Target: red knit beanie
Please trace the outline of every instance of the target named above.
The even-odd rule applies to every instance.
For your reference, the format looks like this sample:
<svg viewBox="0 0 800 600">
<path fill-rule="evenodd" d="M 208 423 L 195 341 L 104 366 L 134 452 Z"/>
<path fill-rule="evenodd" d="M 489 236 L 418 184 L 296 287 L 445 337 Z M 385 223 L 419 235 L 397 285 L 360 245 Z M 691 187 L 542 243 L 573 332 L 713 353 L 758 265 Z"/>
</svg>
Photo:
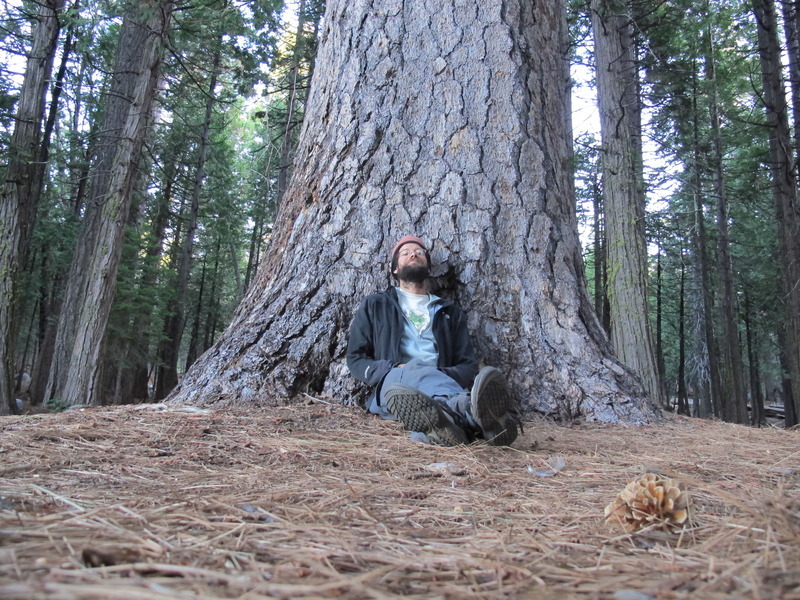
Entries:
<svg viewBox="0 0 800 600">
<path fill-rule="evenodd" d="M 409 235 L 403 235 L 396 243 L 392 249 L 390 256 L 390 261 L 394 263 L 397 253 L 402 246 L 409 243 L 415 243 L 422 247 L 427 253 L 428 250 L 426 245 L 423 240 L 415 236 Z"/>
</svg>

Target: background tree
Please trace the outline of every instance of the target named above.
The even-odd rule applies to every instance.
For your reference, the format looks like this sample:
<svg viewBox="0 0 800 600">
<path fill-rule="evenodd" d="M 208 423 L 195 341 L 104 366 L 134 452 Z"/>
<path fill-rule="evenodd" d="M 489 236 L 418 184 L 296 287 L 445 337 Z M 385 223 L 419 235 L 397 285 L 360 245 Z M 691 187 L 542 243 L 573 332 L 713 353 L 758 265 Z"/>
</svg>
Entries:
<svg viewBox="0 0 800 600">
<path fill-rule="evenodd" d="M 214 141 L 206 167 L 208 178 L 201 199 L 197 240 L 201 257 L 209 247 L 215 249 L 204 263 L 215 266 L 201 306 L 195 303 L 195 275 L 191 272 L 185 302 L 191 308 L 183 324 L 196 321 L 191 309 L 202 309 L 195 354 L 211 343 L 226 324 L 244 289 L 243 271 L 246 248 L 242 242 L 247 233 L 246 211 L 258 204 L 269 205 L 270 200 L 261 201 L 253 183 L 254 163 L 247 161 L 258 133 L 247 107 L 281 33 L 275 17 L 281 5 L 273 1 L 261 0 L 243 5 L 217 0 L 208 0 L 179 10 L 173 41 L 163 72 L 158 120 L 150 123 L 150 137 L 134 182 L 121 256 L 109 321 L 99 355 L 100 384 L 95 386 L 94 402 L 102 403 L 114 397 L 126 401 L 148 398 L 150 376 L 158 360 L 156 354 L 167 305 L 175 286 L 164 253 L 183 226 L 179 206 L 191 193 L 191 165 L 196 165 L 196 146 L 190 144 L 199 103 L 204 104 L 208 85 L 202 75 L 210 63 L 209 30 L 224 28 L 224 75 L 218 85 L 211 136 Z M 103 122 L 109 93 L 100 93 L 106 73 L 114 72 L 114 53 L 120 33 L 119 5 L 86 0 L 72 5 L 69 34 L 75 24 L 74 53 L 60 55 L 69 100 L 60 113 L 51 106 L 49 115 L 55 115 L 56 149 L 50 171 L 45 178 L 47 192 L 32 251 L 35 257 L 24 274 L 26 301 L 20 322 L 26 323 L 16 366 L 19 379 L 33 361 L 30 402 L 43 402 L 55 344 L 55 330 L 66 284 L 70 281 L 69 264 L 87 208 L 89 157 L 102 153 Z M 9 32 L 9 43 L 23 39 L 25 19 L 10 15 L 0 32 Z M 188 359 L 187 344 L 174 343 L 183 361 Z M 304 31 L 304 57 L 315 46 Z M 175 140 L 175 151 L 163 151 L 162 141 Z M 165 163 L 175 165 L 167 183 L 161 174 L 170 172 Z M 267 210 L 263 212 L 267 227 L 273 218 Z M 8 115 L 0 110 L 0 121 L 8 123 Z M 3 82 L 10 71 L 0 69 Z M 16 102 L 10 86 L 9 103 Z M 85 267 L 85 258 L 75 262 Z"/>
<path fill-rule="evenodd" d="M 639 375 L 650 397 L 660 405 L 664 404 L 663 388 L 656 358 L 656 351 L 649 318 L 648 293 L 648 265 L 645 234 L 645 196 L 642 159 L 641 113 L 633 19 L 630 4 L 619 0 L 592 0 L 592 15 L 599 105 L 601 121 L 605 237 L 608 263 L 608 295 L 610 302 L 611 341 L 618 357 Z"/>
<path fill-rule="evenodd" d="M 778 21 L 774 2 L 770 0 L 752 0 L 758 27 L 758 43 L 764 90 L 763 100 L 770 130 L 770 166 L 772 170 L 773 192 L 776 206 L 783 296 L 782 303 L 785 309 L 785 328 L 782 334 L 782 350 L 786 368 L 786 382 L 784 389 L 788 403 L 794 410 L 787 417 L 787 424 L 796 424 L 800 413 L 797 396 L 800 389 L 800 208 L 797 201 L 797 183 L 788 118 L 788 109 L 782 74 L 781 54 L 782 50 L 779 44 Z"/>
<path fill-rule="evenodd" d="M 730 422 L 748 423 L 747 400 L 744 378 L 744 369 L 738 322 L 739 317 L 738 300 L 735 290 L 734 273 L 731 256 L 729 202 L 724 163 L 724 156 L 716 65 L 717 59 L 716 43 L 711 27 L 707 26 L 703 41 L 705 46 L 704 69 L 709 90 L 708 101 L 709 125 L 712 150 L 710 157 L 713 167 L 714 192 L 717 206 L 717 260 L 721 283 L 722 361 L 722 396 L 721 401 L 722 417 Z"/>
<path fill-rule="evenodd" d="M 93 402 L 99 382 L 100 354 L 113 299 L 125 225 L 128 217 L 135 178 L 156 88 L 164 39 L 174 5 L 170 2 L 154 1 L 130 4 L 120 35 L 117 58 L 105 110 L 104 124 L 91 174 L 92 179 L 91 194 L 83 224 L 79 245 L 74 256 L 56 341 L 56 353 L 50 374 L 46 396 L 47 400 L 58 399 L 70 404 Z"/>
<path fill-rule="evenodd" d="M 209 73 L 209 83 L 205 95 L 206 100 L 198 143 L 197 162 L 194 170 L 191 196 L 186 217 L 186 226 L 177 260 L 177 274 L 174 291 L 165 324 L 165 334 L 160 355 L 161 363 L 155 393 L 155 399 L 162 399 L 178 382 L 178 362 L 184 326 L 186 294 L 189 286 L 189 277 L 193 256 L 202 188 L 206 177 L 205 166 L 209 150 L 210 136 L 215 99 L 215 94 L 221 61 L 222 34 L 212 42 L 215 48 Z"/>
<path fill-rule="evenodd" d="M 257 184 L 262 200 L 253 204 L 251 218 L 254 223 L 250 244 L 249 258 L 245 275 L 245 288 L 249 287 L 257 269 L 275 212 L 286 190 L 293 165 L 293 158 L 305 112 L 306 101 L 314 67 L 320 23 L 325 4 L 320 0 L 302 0 L 298 5 L 295 15 L 296 23 L 290 32 L 291 21 L 283 25 L 288 32 L 284 37 L 284 43 L 277 45 L 271 64 L 272 76 L 265 90 L 266 107 L 257 111 L 254 116 L 262 120 L 264 144 L 256 152 L 262 167 L 258 170 L 261 176 Z"/>
<path fill-rule="evenodd" d="M 623 12 L 633 24 L 639 51 L 637 68 L 642 77 L 634 101 L 644 108 L 642 127 L 647 202 L 644 223 L 649 247 L 660 251 L 650 256 L 650 274 L 658 284 L 650 289 L 650 304 L 653 311 L 658 359 L 672 395 L 684 411 L 693 397 L 696 413 L 738 421 L 746 420 L 747 391 L 742 380 L 746 374 L 751 380 L 752 403 L 765 396 L 779 373 L 775 343 L 784 318 L 778 318 L 774 307 L 782 305 L 776 286 L 781 281 L 768 254 L 777 251 L 773 220 L 763 210 L 767 170 L 761 168 L 769 140 L 752 115 L 761 97 L 755 23 L 750 2 L 684 1 L 669 3 L 639 1 L 626 3 Z M 592 68 L 591 77 L 577 69 L 578 94 L 597 93 L 593 81 L 595 55 L 587 51 L 581 37 L 582 2 L 573 2 L 576 48 L 573 69 Z M 738 341 L 746 338 L 746 317 L 759 321 L 751 340 L 760 349 L 747 369 L 741 364 L 745 353 Z M 582 161 L 577 162 L 578 201 L 591 198 L 593 182 Z M 588 266 L 595 293 L 604 293 L 595 250 L 588 251 Z M 602 247 L 604 230 L 587 226 L 583 229 L 584 246 Z M 597 222 L 598 207 L 584 202 L 588 223 Z M 741 308 L 745 293 L 753 294 L 748 317 Z M 584 138 L 579 137 L 579 155 L 583 152 Z"/>
<path fill-rule="evenodd" d="M 64 0 L 48 0 L 39 4 L 32 29 L 32 39 L 18 102 L 13 134 L 10 141 L 0 204 L 1 242 L 0 247 L 0 416 L 15 410 L 14 381 L 16 340 L 22 313 L 19 309 L 22 274 L 29 251 L 31 237 L 45 169 L 47 138 L 42 131 L 42 124 L 45 117 L 45 102 L 60 30 L 60 17 L 64 4 Z"/>
</svg>

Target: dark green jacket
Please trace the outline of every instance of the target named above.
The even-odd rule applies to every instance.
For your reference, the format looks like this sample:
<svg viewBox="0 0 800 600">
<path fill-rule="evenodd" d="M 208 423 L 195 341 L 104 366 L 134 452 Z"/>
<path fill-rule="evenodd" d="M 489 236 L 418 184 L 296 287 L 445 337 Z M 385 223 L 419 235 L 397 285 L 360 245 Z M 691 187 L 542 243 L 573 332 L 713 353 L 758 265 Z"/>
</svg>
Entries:
<svg viewBox="0 0 800 600">
<path fill-rule="evenodd" d="M 362 302 L 352 322 L 349 335 L 347 355 L 348 368 L 354 377 L 372 386 L 378 386 L 389 371 L 401 362 L 401 340 L 404 330 L 404 319 L 395 288 L 393 287 L 383 292 L 367 296 Z M 438 368 L 460 384 L 464 389 L 469 389 L 478 371 L 478 363 L 470 339 L 464 315 L 450 300 L 443 299 L 441 307 L 435 313 L 432 326 L 438 354 Z"/>
</svg>

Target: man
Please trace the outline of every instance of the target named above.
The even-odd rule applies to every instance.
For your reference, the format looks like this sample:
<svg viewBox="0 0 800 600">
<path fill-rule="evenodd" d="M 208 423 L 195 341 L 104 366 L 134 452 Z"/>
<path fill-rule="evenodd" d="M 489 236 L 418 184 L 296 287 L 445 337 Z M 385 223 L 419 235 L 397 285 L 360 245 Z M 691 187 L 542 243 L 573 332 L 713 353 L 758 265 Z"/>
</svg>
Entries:
<svg viewBox="0 0 800 600">
<path fill-rule="evenodd" d="M 463 314 L 451 301 L 440 298 L 429 292 L 430 254 L 422 239 L 406 234 L 395 244 L 390 254 L 390 270 L 398 285 L 363 299 L 351 325 L 347 354 L 348 367 L 353 376 L 375 388 L 366 409 L 385 418 L 398 418 L 412 433 L 413 438 L 440 445 L 451 446 L 483 438 L 491 445 L 511 445 L 522 428 L 518 405 L 511 395 L 504 377 L 494 367 L 485 367 L 480 373 Z"/>
</svg>

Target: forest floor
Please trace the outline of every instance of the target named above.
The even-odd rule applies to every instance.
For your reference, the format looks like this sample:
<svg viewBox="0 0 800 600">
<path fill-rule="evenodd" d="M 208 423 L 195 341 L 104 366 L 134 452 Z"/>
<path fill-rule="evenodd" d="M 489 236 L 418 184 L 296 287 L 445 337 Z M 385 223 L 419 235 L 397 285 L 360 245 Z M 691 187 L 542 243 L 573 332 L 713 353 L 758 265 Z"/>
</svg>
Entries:
<svg viewBox="0 0 800 600">
<path fill-rule="evenodd" d="M 93 409 L 0 418 L 0 598 L 151 599 L 196 598 L 583 598 L 630 600 L 673 598 L 800 598 L 800 430 L 757 429 L 711 421 L 672 417 L 659 425 L 636 427 L 532 421 L 510 449 L 479 444 L 442 449 L 410 441 L 398 423 L 379 421 L 354 408 L 313 404 L 251 410 L 208 410 L 162 404 Z M 604 509 L 629 482 L 653 470 L 676 478 L 692 499 L 692 524 L 676 534 L 653 531 L 631 533 L 604 521 Z"/>
</svg>

